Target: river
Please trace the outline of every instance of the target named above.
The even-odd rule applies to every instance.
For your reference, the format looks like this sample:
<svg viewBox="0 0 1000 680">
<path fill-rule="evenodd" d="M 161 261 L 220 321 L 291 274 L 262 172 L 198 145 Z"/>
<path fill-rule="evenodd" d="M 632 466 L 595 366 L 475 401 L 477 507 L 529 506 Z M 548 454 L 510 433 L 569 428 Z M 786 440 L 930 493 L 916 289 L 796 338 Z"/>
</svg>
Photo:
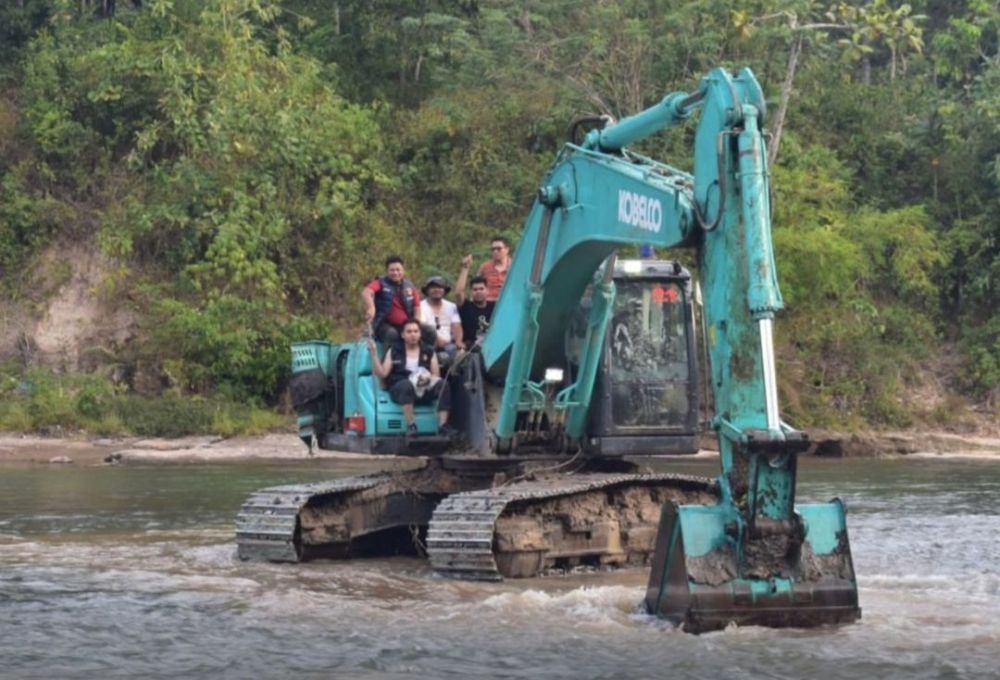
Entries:
<svg viewBox="0 0 1000 680">
<path fill-rule="evenodd" d="M 640 612 L 646 570 L 585 574 L 491 584 L 452 582 L 435 578 L 423 561 L 411 558 L 279 565 L 242 563 L 234 558 L 233 519 L 242 500 L 252 489 L 282 483 L 338 477 L 372 469 L 372 465 L 335 461 L 294 465 L 22 467 L 0 468 L 0 677 L 6 678 L 725 678 L 1000 678 L 1000 461 L 949 459 L 801 461 L 799 500 L 818 501 L 844 497 L 864 619 L 856 625 L 816 630 L 729 629 L 695 638 Z M 680 464 L 656 462 L 658 468 L 714 475 L 714 461 L 686 461 Z"/>
</svg>

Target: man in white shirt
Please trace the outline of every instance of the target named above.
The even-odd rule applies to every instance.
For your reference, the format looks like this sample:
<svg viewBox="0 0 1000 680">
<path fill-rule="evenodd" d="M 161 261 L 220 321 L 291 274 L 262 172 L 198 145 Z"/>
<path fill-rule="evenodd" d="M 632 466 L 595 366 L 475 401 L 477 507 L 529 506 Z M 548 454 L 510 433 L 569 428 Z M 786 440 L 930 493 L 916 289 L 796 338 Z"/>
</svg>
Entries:
<svg viewBox="0 0 1000 680">
<path fill-rule="evenodd" d="M 424 296 L 420 304 L 420 317 L 423 324 L 433 328 L 436 334 L 435 349 L 447 353 L 449 358 L 453 358 L 458 349 L 464 349 L 463 331 L 457 305 L 443 298 L 452 289 L 442 276 L 431 276 L 426 281 L 422 289 Z"/>
</svg>

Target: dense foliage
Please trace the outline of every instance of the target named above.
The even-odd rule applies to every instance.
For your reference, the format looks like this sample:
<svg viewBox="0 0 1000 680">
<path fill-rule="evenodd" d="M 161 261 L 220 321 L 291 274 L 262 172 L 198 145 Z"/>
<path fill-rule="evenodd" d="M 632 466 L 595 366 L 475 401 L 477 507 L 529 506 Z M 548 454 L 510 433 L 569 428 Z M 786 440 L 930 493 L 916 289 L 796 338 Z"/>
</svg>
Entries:
<svg viewBox="0 0 1000 680">
<path fill-rule="evenodd" d="M 463 252 L 483 257 L 491 234 L 517 236 L 538 181 L 566 136 L 568 122 L 583 113 L 630 114 L 674 90 L 691 90 L 713 66 L 751 66 L 763 82 L 770 104 L 779 270 L 788 310 L 779 323 L 779 359 L 786 410 L 802 424 L 906 424 L 930 411 L 904 398 L 917 381 L 942 380 L 972 398 L 995 405 L 1000 383 L 1000 220 L 1000 4 L 990 0 L 821 2 L 810 0 L 628 0 L 582 3 L 565 0 L 148 0 L 141 2 L 23 0 L 0 7 L 0 259 L 6 296 L 17 299 L 41 253 L 71 243 L 91 243 L 114 260 L 103 294 L 137 312 L 138 333 L 118 359 L 133 366 L 152 366 L 173 394 L 196 393 L 273 403 L 281 392 L 290 340 L 318 334 L 350 336 L 359 328 L 358 288 L 391 251 L 407 257 L 411 275 L 441 271 L 454 275 Z M 644 142 L 642 151 L 682 167 L 689 165 L 690 129 Z"/>
</svg>

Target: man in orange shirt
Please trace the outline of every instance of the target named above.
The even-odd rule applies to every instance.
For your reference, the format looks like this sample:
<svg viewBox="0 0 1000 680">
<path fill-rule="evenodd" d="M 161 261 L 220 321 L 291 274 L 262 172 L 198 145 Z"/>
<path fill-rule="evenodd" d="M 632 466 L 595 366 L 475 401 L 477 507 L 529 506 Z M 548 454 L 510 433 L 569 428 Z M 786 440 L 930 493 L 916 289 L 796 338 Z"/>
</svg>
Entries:
<svg viewBox="0 0 1000 680">
<path fill-rule="evenodd" d="M 481 265 L 478 270 L 478 275 L 484 277 L 487 282 L 487 301 L 494 302 L 498 299 L 502 287 L 504 283 L 511 263 L 510 250 L 510 245 L 506 238 L 498 236 L 491 239 L 491 259 Z"/>
</svg>

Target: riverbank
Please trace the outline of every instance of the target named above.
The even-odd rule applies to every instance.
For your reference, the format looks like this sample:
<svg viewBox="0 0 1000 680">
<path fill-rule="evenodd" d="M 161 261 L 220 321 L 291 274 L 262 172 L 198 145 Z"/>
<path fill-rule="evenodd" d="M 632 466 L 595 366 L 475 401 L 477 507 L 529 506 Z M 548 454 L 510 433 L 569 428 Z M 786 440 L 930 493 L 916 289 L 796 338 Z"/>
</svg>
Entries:
<svg viewBox="0 0 1000 680">
<path fill-rule="evenodd" d="M 336 451 L 308 450 L 293 433 L 284 432 L 252 437 L 193 436 L 172 439 L 160 438 L 116 438 L 48 437 L 0 432 L 0 465 L 96 465 L 142 463 L 185 464 L 312 461 L 326 459 L 366 460 L 380 457 Z M 825 431 L 809 432 L 813 444 L 808 454 L 820 457 L 837 458 L 932 457 L 940 456 L 1000 459 L 1000 436 L 962 435 L 939 432 L 840 433 Z M 709 447 L 701 455 L 715 455 Z"/>
<path fill-rule="evenodd" d="M 211 435 L 174 438 L 98 438 L 48 437 L 3 433 L 0 437 L 0 465 L 46 464 L 57 465 L 97 465 L 139 463 L 200 464 L 260 462 L 273 461 L 304 461 L 328 459 L 342 459 L 361 460 L 377 458 L 373 456 L 343 452 L 310 450 L 292 433 L 274 433 L 260 436 L 225 438 Z"/>
<path fill-rule="evenodd" d="M 995 457 L 1000 461 L 1000 437 L 993 433 L 959 434 L 944 432 L 889 431 L 885 432 L 845 433 L 815 430 L 808 433 L 813 444 L 809 452 L 819 457 L 840 458 L 877 458 L 897 456 L 912 456 Z"/>
</svg>

